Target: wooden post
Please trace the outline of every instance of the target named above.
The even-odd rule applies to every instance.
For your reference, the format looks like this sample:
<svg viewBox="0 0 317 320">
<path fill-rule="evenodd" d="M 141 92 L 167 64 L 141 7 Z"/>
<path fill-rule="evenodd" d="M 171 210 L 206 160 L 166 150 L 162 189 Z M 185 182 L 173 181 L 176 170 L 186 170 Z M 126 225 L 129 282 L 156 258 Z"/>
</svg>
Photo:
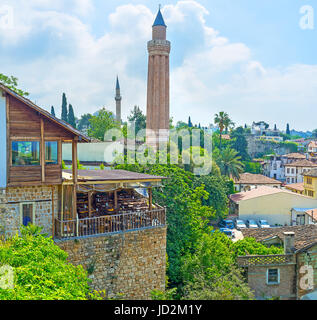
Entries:
<svg viewBox="0 0 317 320">
<path fill-rule="evenodd" d="M 40 150 L 40 156 L 41 174 L 42 182 L 45 182 L 45 149 L 44 132 L 44 122 L 42 118 L 40 120 L 41 129 L 41 133 Z"/>
<path fill-rule="evenodd" d="M 88 205 L 89 217 L 91 217 L 92 205 L 92 201 L 91 203 L 92 197 L 92 193 L 90 190 L 88 193 Z"/>
<path fill-rule="evenodd" d="M 52 236 L 54 240 L 55 236 L 55 213 L 54 198 L 54 194 L 55 188 L 56 187 L 52 186 Z"/>
<path fill-rule="evenodd" d="M 77 140 L 75 140 L 76 138 L 72 141 L 72 165 L 73 185 L 73 209 L 72 207 L 73 215 L 73 219 L 76 219 L 77 217 L 77 191 L 78 173 L 78 169 L 77 158 L 78 160 L 77 153 Z"/>
<path fill-rule="evenodd" d="M 152 197 L 153 199 L 152 192 L 152 188 L 150 188 L 148 189 L 149 197 L 149 210 L 152 210 Z"/>
<path fill-rule="evenodd" d="M 6 99 L 6 126 L 7 144 L 7 173 L 6 171 L 7 178 L 7 185 L 8 185 L 10 181 L 9 176 L 10 178 L 10 168 L 12 165 L 12 153 L 11 149 L 12 147 L 12 143 L 10 139 L 10 116 L 9 112 L 10 104 L 10 99 L 8 94 L 5 95 Z"/>
<path fill-rule="evenodd" d="M 117 212 L 118 206 L 118 199 L 117 190 L 115 190 L 114 193 L 114 201 L 116 213 L 119 213 Z"/>
</svg>

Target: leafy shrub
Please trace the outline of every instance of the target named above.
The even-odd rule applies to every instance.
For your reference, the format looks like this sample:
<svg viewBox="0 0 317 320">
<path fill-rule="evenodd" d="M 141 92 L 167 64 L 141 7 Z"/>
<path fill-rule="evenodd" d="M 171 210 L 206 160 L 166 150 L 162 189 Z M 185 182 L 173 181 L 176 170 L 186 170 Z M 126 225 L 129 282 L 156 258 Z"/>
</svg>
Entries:
<svg viewBox="0 0 317 320">
<path fill-rule="evenodd" d="M 67 262 L 67 253 L 62 250 L 54 243 L 52 239 L 39 234 L 40 230 L 37 226 L 22 227 L 21 237 L 17 235 L 9 240 L 0 242 L 0 265 L 8 265 L 14 268 L 14 289 L 0 290 L 0 300 L 83 300 L 87 299 L 89 292 L 87 273 L 82 266 L 74 266 Z"/>
</svg>

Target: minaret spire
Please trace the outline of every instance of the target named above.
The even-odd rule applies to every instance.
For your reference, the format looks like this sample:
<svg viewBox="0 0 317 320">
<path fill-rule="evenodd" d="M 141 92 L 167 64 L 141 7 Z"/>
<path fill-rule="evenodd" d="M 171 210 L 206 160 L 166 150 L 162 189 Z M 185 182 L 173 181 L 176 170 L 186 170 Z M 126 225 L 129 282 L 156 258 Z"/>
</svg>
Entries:
<svg viewBox="0 0 317 320">
<path fill-rule="evenodd" d="M 122 100 L 120 87 L 119 80 L 118 76 L 117 75 L 116 86 L 116 94 L 115 98 L 116 104 L 116 121 L 120 123 L 120 124 L 122 123 L 121 112 L 121 102 Z"/>
<path fill-rule="evenodd" d="M 147 136 L 146 138 L 147 144 L 156 149 L 158 148 L 159 142 L 168 142 L 169 136 L 170 117 L 169 102 L 169 57 L 171 46 L 170 42 L 166 40 L 166 32 L 167 28 L 159 6 L 159 9 L 152 28 L 152 40 L 148 42 L 148 51 L 149 55 L 148 74 L 147 99 Z"/>
</svg>

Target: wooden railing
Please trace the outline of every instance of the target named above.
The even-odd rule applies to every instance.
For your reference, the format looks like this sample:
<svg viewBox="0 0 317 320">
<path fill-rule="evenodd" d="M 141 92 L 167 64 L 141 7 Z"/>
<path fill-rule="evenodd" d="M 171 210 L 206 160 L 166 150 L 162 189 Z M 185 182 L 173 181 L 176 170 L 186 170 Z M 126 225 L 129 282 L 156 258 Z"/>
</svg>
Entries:
<svg viewBox="0 0 317 320">
<path fill-rule="evenodd" d="M 164 226 L 166 225 L 166 208 L 160 208 L 149 211 L 135 212 L 126 212 L 113 215 L 72 220 L 66 220 L 62 221 L 58 219 L 55 219 L 55 236 L 60 239 L 63 238 L 82 237 L 87 236 L 98 235 L 110 233 L 125 232 L 125 231 Z"/>
<path fill-rule="evenodd" d="M 244 256 L 240 256 L 237 258 L 237 262 L 239 267 L 260 266 L 278 265 L 295 264 L 295 258 L 293 254 L 289 254 L 285 255 L 262 255 Z"/>
</svg>

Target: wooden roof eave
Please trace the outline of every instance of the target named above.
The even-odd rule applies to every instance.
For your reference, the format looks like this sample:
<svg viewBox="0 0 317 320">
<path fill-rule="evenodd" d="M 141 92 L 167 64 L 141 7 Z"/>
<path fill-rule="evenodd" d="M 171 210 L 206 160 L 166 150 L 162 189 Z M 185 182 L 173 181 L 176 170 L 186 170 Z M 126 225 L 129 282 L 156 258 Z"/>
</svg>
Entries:
<svg viewBox="0 0 317 320">
<path fill-rule="evenodd" d="M 33 102 L 28 99 L 24 97 L 23 97 L 7 87 L 0 83 L 0 89 L 1 89 L 9 95 L 10 95 L 17 99 L 21 102 L 25 104 L 29 107 L 43 116 L 47 118 L 59 126 L 63 127 L 66 130 L 70 132 L 75 136 L 80 138 L 82 142 L 83 141 L 86 142 L 90 142 L 90 138 L 86 136 L 68 124 L 61 120 L 56 118 L 50 114 L 50 113 L 34 104 Z M 69 140 L 64 140 L 65 142 Z"/>
</svg>

